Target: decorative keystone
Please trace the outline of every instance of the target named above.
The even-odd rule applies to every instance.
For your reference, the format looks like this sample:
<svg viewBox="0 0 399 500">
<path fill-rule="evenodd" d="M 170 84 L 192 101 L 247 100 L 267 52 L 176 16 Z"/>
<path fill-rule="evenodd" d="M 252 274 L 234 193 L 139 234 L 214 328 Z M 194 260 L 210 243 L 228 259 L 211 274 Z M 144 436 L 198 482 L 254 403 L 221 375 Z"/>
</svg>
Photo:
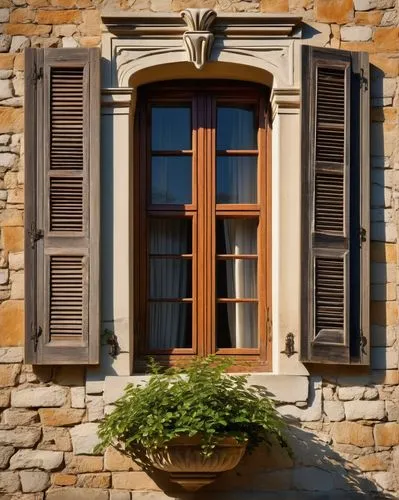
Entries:
<svg viewBox="0 0 399 500">
<path fill-rule="evenodd" d="M 180 14 L 187 25 L 188 29 L 183 35 L 183 42 L 186 48 L 188 54 L 188 58 L 190 62 L 194 63 L 195 67 L 200 70 L 208 59 L 210 55 L 214 39 L 214 35 L 209 31 L 210 27 L 217 15 L 215 11 L 210 9 L 186 9 Z"/>
</svg>

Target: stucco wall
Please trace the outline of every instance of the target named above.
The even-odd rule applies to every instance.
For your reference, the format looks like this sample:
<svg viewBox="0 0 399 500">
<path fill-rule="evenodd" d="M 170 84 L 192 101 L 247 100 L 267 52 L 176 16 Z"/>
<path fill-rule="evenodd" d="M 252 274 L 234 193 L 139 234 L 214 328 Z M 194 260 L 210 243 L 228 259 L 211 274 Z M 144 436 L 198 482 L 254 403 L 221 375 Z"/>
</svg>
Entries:
<svg viewBox="0 0 399 500">
<path fill-rule="evenodd" d="M 371 277 L 372 369 L 361 371 L 349 368 L 342 371 L 312 368 L 307 402 L 298 387 L 297 397 L 279 402 L 282 413 L 290 416 L 290 436 L 296 455 L 294 461 L 276 447 L 271 453 L 259 449 L 254 456 L 246 458 L 236 470 L 223 476 L 212 486 L 194 498 L 261 499 L 352 498 L 360 491 L 370 498 L 379 491 L 386 498 L 396 498 L 399 492 L 399 407 L 397 279 L 398 264 L 397 239 L 399 179 L 398 127 L 399 79 L 399 8 L 395 0 L 288 0 L 239 1 L 189 0 L 123 0 L 111 2 L 113 7 L 135 11 L 179 11 L 188 7 L 204 7 L 236 12 L 293 12 L 302 16 L 316 45 L 369 52 L 372 65 L 371 98 L 372 231 L 371 258 Z M 120 500 L 182 498 L 161 475 L 151 478 L 129 461 L 108 450 L 104 457 L 91 455 L 96 439 L 96 423 L 113 401 L 115 382 L 87 382 L 85 370 L 80 368 L 33 368 L 22 363 L 23 325 L 23 199 L 24 177 L 23 139 L 23 47 L 52 47 L 95 46 L 101 43 L 100 12 L 104 4 L 88 0 L 0 0 L 0 216 L 1 238 L 0 261 L 0 494 L 4 498 L 40 499 L 45 498 L 73 500 L 83 498 Z"/>
</svg>

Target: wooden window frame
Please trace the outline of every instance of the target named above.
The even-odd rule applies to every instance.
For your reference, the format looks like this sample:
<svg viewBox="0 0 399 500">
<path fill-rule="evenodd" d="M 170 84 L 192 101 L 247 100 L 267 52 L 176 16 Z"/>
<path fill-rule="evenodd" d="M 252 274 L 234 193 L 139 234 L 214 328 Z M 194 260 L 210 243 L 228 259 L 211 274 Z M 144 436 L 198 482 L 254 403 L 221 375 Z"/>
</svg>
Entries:
<svg viewBox="0 0 399 500">
<path fill-rule="evenodd" d="M 148 85 L 140 89 L 134 127 L 134 200 L 133 204 L 134 258 L 134 310 L 135 314 L 134 361 L 134 371 L 141 372 L 145 370 L 148 356 L 152 356 L 163 365 L 168 366 L 183 363 L 196 355 L 202 356 L 213 354 L 235 357 L 233 371 L 271 371 L 271 163 L 271 134 L 268 89 L 259 85 L 210 80 L 206 81 L 179 81 L 160 84 Z M 192 250 L 193 270 L 192 276 L 193 332 L 192 348 L 176 348 L 165 351 L 149 351 L 145 348 L 146 332 L 148 268 L 147 235 L 148 217 L 153 215 L 191 218 L 193 231 Z M 215 285 L 216 243 L 216 220 L 217 216 L 230 217 L 255 218 L 259 220 L 257 236 L 258 324 L 258 348 L 216 348 L 216 289 Z M 187 155 L 192 153 L 192 203 L 187 205 L 148 205 L 151 152 L 149 145 L 150 129 L 149 111 L 152 104 L 184 103 L 192 101 L 192 147 L 190 151 L 168 152 Z M 216 204 L 216 103 L 255 104 L 258 114 L 257 150 L 227 151 L 222 155 L 258 155 L 257 176 L 258 204 Z M 198 278 L 203 269 L 203 279 Z"/>
</svg>

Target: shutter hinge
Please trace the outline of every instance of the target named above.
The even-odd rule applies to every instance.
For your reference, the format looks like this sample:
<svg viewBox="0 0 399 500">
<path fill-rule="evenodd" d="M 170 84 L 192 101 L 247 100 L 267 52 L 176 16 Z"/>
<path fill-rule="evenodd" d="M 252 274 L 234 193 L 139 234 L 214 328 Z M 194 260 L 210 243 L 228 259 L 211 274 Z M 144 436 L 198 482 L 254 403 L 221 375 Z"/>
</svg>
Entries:
<svg viewBox="0 0 399 500">
<path fill-rule="evenodd" d="M 37 327 L 33 325 L 32 326 L 32 332 L 31 339 L 33 342 L 34 348 L 34 352 L 37 352 L 37 350 L 39 339 L 42 334 L 42 329 L 41 327 Z"/>
<path fill-rule="evenodd" d="M 360 71 L 360 84 L 363 89 L 367 91 L 368 89 L 368 80 L 364 75 L 364 68 L 361 68 Z"/>
<path fill-rule="evenodd" d="M 367 344 L 367 338 L 363 335 L 363 331 L 361 329 L 360 331 L 360 345 L 362 354 L 366 355 L 367 353 L 365 349 L 365 347 Z"/>
<path fill-rule="evenodd" d="M 34 82 L 37 83 L 37 81 L 42 79 L 43 77 L 43 67 L 38 68 L 40 69 L 35 68 L 33 75 Z"/>
<path fill-rule="evenodd" d="M 30 240 L 30 244 L 32 249 L 35 249 L 36 242 L 40 239 L 43 238 L 44 234 L 43 230 L 39 229 L 37 229 L 36 225 L 37 224 L 33 221 L 29 230 L 28 231 L 29 236 Z"/>
<path fill-rule="evenodd" d="M 286 335 L 285 346 L 285 350 L 281 351 L 282 354 L 286 354 L 287 357 L 291 357 L 293 355 L 297 353 L 297 351 L 295 351 L 295 341 L 294 334 L 291 332 Z"/>
<path fill-rule="evenodd" d="M 367 238 L 367 233 L 365 228 L 361 227 L 359 232 L 360 242 L 360 247 L 361 247 L 363 242 L 366 242 Z"/>
</svg>

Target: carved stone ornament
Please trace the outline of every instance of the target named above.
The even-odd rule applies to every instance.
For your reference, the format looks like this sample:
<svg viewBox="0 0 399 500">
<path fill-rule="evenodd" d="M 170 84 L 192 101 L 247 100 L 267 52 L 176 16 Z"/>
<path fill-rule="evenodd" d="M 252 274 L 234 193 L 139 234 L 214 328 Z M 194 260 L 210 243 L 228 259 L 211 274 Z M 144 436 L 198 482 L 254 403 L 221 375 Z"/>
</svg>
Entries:
<svg viewBox="0 0 399 500">
<path fill-rule="evenodd" d="M 181 12 L 181 15 L 187 25 L 188 29 L 183 35 L 183 42 L 187 50 L 189 61 L 194 63 L 195 67 L 200 70 L 208 59 L 210 55 L 214 38 L 213 34 L 209 30 L 210 27 L 217 15 L 215 11 L 210 9 L 186 9 Z"/>
</svg>

